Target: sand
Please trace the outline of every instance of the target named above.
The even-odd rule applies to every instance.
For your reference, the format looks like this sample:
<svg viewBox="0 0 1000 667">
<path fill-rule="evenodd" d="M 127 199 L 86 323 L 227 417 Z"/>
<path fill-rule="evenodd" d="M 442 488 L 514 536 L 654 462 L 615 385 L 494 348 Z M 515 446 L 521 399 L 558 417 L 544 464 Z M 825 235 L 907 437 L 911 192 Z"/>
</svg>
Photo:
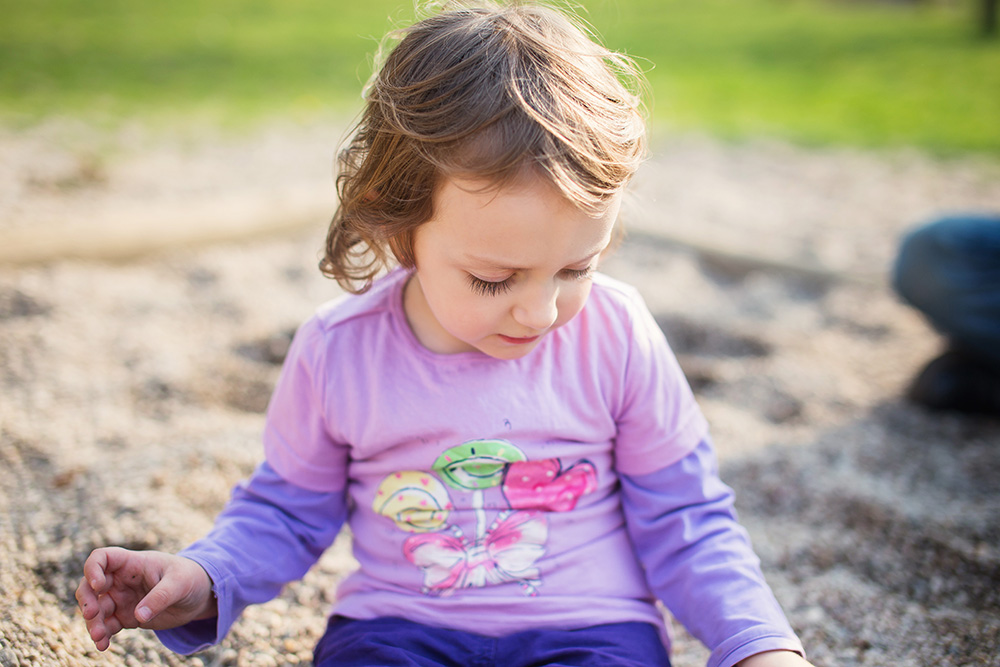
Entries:
<svg viewBox="0 0 1000 667">
<path fill-rule="evenodd" d="M 83 562 L 91 548 L 109 544 L 175 551 L 207 531 L 234 484 L 250 473 L 260 457 L 262 414 L 292 331 L 320 303 L 340 293 L 314 269 L 332 199 L 331 161 L 343 124 L 274 125 L 243 137 L 200 128 L 169 136 L 134 126 L 113 133 L 66 122 L 0 135 L 0 594 L 0 665 L 307 665 L 339 579 L 353 567 L 348 536 L 343 536 L 301 583 L 289 585 L 279 599 L 248 611 L 221 646 L 188 658 L 169 653 L 146 631 L 124 632 L 105 655 L 92 647 L 72 597 Z M 938 335 L 892 295 L 886 277 L 898 238 L 908 226 L 945 212 L 1000 209 L 1000 164 L 974 158 L 935 159 L 914 151 L 876 152 L 802 148 L 762 141 L 733 145 L 702 137 L 660 135 L 625 210 L 631 236 L 603 269 L 638 286 L 669 337 L 711 423 L 725 478 L 738 492 L 738 507 L 776 594 L 817 666 L 1000 666 L 1000 420 L 925 412 L 901 398 L 910 377 L 942 346 Z M 678 628 L 675 666 L 704 665 L 706 649 Z"/>
</svg>

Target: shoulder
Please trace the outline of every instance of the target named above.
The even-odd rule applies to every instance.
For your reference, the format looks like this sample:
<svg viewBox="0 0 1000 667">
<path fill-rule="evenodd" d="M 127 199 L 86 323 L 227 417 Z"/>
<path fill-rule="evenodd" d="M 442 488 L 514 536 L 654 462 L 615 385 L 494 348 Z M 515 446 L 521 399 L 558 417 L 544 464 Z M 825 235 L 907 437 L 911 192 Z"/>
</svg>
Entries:
<svg viewBox="0 0 1000 667">
<path fill-rule="evenodd" d="M 585 310 L 590 318 L 595 318 L 600 327 L 606 329 L 620 330 L 624 335 L 631 336 L 637 327 L 645 328 L 652 317 L 647 306 L 638 289 L 631 285 L 598 272 L 594 277 L 592 291 Z"/>
<path fill-rule="evenodd" d="M 314 321 L 317 327 L 325 331 L 348 327 L 361 321 L 391 315 L 397 306 L 397 301 L 401 298 L 400 293 L 407 276 L 406 271 L 396 270 L 375 281 L 369 290 L 361 294 L 346 294 L 325 303 L 318 307 L 310 321 Z"/>
<path fill-rule="evenodd" d="M 673 353 L 658 322 L 638 289 L 634 286 L 603 274 L 595 274 L 591 295 L 586 310 L 590 330 L 601 332 L 601 336 L 606 342 L 602 345 L 608 353 L 611 347 L 616 348 L 615 354 L 624 354 L 630 363 L 639 360 L 647 361 L 656 357 L 672 357 Z"/>
<path fill-rule="evenodd" d="M 597 272 L 594 276 L 591 291 L 585 306 L 567 329 L 567 341 L 583 356 L 594 359 L 605 371 L 611 370 L 621 377 L 634 358 L 647 358 L 657 353 L 657 349 L 666 346 L 662 334 L 639 291 L 633 286 Z"/>
<path fill-rule="evenodd" d="M 336 347 L 358 350 L 367 339 L 370 343 L 375 338 L 382 339 L 395 329 L 394 323 L 401 308 L 401 290 L 407 276 L 406 271 L 394 271 L 376 281 L 369 290 L 361 294 L 345 294 L 320 305 L 308 319 L 299 327 L 295 339 L 298 347 L 311 349 L 322 354 Z"/>
<path fill-rule="evenodd" d="M 625 306 L 643 305 L 643 300 L 637 288 L 629 284 L 599 272 L 594 274 L 592 294 L 600 301 Z"/>
</svg>

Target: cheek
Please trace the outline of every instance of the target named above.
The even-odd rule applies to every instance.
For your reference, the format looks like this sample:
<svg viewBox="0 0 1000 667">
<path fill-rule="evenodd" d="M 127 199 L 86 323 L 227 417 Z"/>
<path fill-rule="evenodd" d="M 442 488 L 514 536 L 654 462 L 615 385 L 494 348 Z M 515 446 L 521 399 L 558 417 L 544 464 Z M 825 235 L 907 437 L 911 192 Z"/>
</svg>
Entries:
<svg viewBox="0 0 1000 667">
<path fill-rule="evenodd" d="M 556 326 L 560 326 L 569 321 L 579 313 L 583 308 L 590 293 L 592 284 L 589 280 L 578 284 L 574 284 L 562 291 L 557 303 L 558 315 Z"/>
<path fill-rule="evenodd" d="M 460 289 L 450 292 L 450 298 L 443 299 L 440 305 L 440 313 L 457 333 L 462 333 L 466 335 L 475 335 L 481 329 L 494 327 L 498 312 L 502 307 L 498 306 L 499 300 L 486 298 L 474 294 L 467 290 Z"/>
</svg>

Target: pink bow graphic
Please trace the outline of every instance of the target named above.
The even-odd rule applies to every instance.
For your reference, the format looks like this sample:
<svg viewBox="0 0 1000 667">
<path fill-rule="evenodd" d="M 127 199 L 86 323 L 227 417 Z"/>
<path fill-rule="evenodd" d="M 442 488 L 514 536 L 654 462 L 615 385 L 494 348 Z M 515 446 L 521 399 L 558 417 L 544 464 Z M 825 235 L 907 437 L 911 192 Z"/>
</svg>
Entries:
<svg viewBox="0 0 1000 667">
<path fill-rule="evenodd" d="M 458 589 L 479 587 L 509 582 L 521 582 L 530 596 L 534 595 L 539 581 L 538 569 L 534 565 L 544 552 L 544 545 L 547 539 L 547 524 L 543 515 L 535 510 L 501 514 L 488 530 L 483 540 L 470 544 L 457 526 L 452 528 L 452 534 L 431 533 L 412 535 L 403 544 L 405 557 L 424 571 L 424 592 L 447 595 Z"/>
</svg>

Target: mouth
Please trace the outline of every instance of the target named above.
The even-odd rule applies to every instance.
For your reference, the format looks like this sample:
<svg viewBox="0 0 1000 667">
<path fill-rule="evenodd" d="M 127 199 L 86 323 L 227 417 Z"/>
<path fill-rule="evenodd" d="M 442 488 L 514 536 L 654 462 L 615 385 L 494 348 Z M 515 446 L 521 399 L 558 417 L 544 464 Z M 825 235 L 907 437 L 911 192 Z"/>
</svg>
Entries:
<svg viewBox="0 0 1000 667">
<path fill-rule="evenodd" d="M 522 345 L 529 344 L 539 339 L 541 336 L 519 337 L 512 337 L 500 334 L 499 337 L 506 343 L 514 345 Z"/>
</svg>

